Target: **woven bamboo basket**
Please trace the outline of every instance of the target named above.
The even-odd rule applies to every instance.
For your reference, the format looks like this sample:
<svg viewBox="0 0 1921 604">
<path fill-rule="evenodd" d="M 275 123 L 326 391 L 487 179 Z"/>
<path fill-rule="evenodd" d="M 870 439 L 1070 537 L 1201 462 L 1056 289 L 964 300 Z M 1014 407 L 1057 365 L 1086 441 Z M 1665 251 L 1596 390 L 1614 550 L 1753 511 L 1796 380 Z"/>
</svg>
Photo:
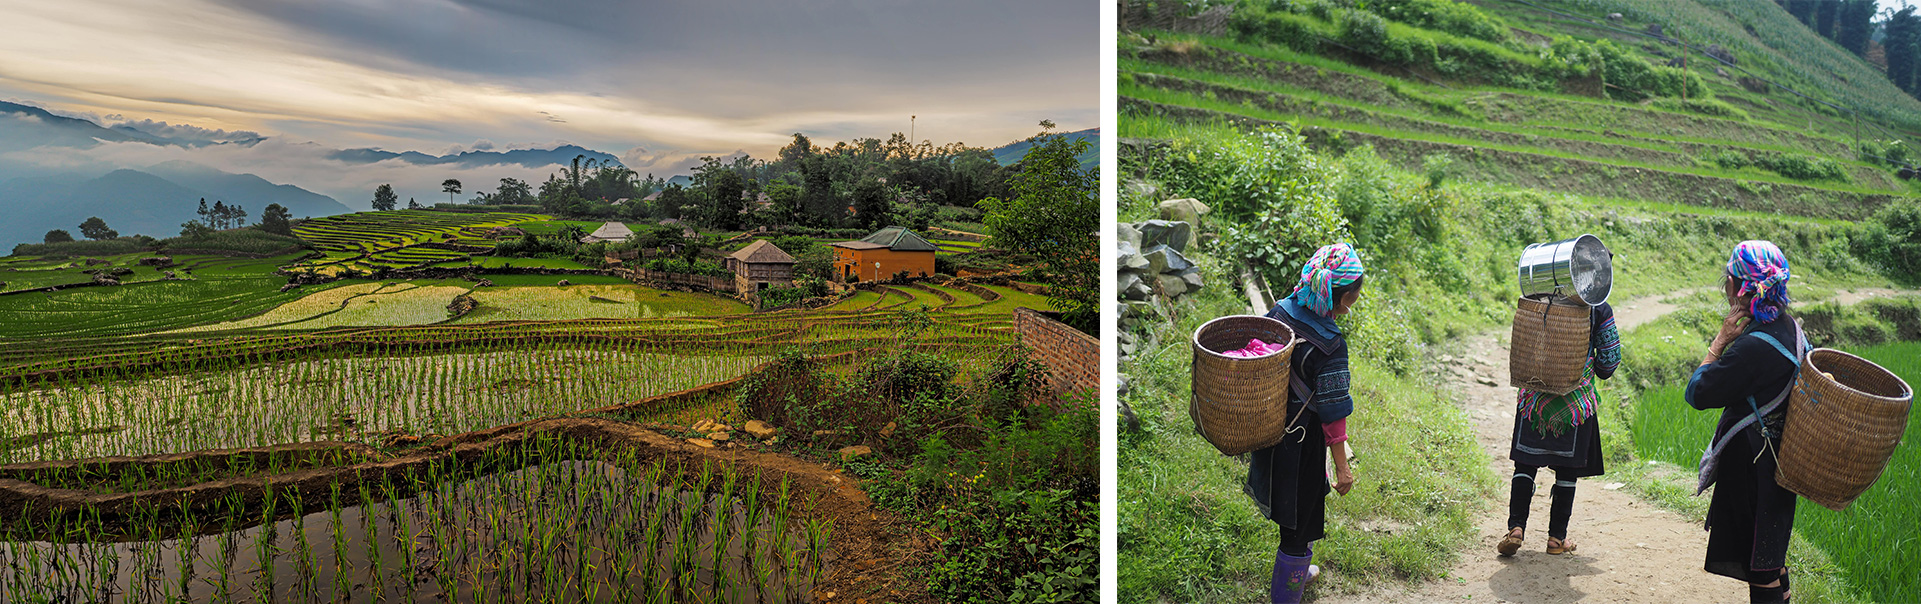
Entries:
<svg viewBox="0 0 1921 604">
<path fill-rule="evenodd" d="M 1197 329 L 1193 337 L 1192 390 L 1190 413 L 1201 435 L 1225 455 L 1235 455 L 1267 447 L 1279 442 L 1287 427 L 1287 404 L 1292 357 L 1297 344 L 1292 329 L 1283 322 L 1263 316 L 1244 315 L 1223 317 L 1212 320 Z M 1286 343 L 1282 352 L 1258 358 L 1235 358 L 1220 353 L 1245 348 L 1253 338 L 1270 343 Z"/>
<path fill-rule="evenodd" d="M 1539 298 L 1522 297 L 1518 299 L 1510 339 L 1510 380 L 1513 387 L 1560 395 L 1571 391 L 1579 385 L 1588 357 L 1591 324 L 1589 307 L 1554 296 L 1543 296 Z"/>
<path fill-rule="evenodd" d="M 1913 389 L 1896 375 L 1866 359 L 1832 349 L 1820 348 L 1810 352 L 1789 396 L 1776 476 L 1778 484 L 1818 504 L 1837 511 L 1844 509 L 1878 480 L 1898 445 L 1907 424 L 1913 397 Z"/>
</svg>

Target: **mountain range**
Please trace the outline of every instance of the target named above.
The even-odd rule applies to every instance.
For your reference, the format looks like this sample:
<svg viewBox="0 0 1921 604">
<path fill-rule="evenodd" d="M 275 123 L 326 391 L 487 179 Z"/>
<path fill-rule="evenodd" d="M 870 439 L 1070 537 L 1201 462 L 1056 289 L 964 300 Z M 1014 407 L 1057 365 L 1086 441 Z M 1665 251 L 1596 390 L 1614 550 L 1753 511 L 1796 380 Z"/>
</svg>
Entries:
<svg viewBox="0 0 1921 604">
<path fill-rule="evenodd" d="M 130 143 L 210 151 L 256 152 L 267 138 L 251 132 L 215 130 L 153 122 L 127 122 L 105 127 L 89 119 L 61 116 L 32 105 L 0 101 L 0 208 L 8 218 L 0 223 L 0 251 L 22 242 L 39 242 L 50 229 L 65 229 L 77 235 L 77 225 L 90 216 L 100 216 L 123 235 L 142 234 L 163 239 L 179 232 L 181 223 L 193 219 L 200 199 L 242 206 L 255 221 L 266 204 L 277 203 L 288 208 L 294 217 L 315 217 L 356 211 L 367 202 L 362 197 L 353 208 L 330 196 L 291 184 L 279 184 L 250 173 L 232 173 L 191 161 L 173 160 L 149 165 L 110 163 L 85 152 L 110 143 Z M 395 165 L 447 167 L 456 170 L 503 167 L 539 169 L 568 163 L 578 156 L 620 166 L 617 156 L 572 144 L 562 144 L 549 149 L 477 150 L 440 155 L 369 148 L 319 150 L 321 158 L 350 166 Z M 1098 128 L 1053 135 L 1093 141 L 1096 146 L 1079 157 L 1084 168 L 1098 165 Z M 1019 161 L 1032 145 L 1021 141 L 990 150 L 1004 166 Z M 345 195 L 338 182 L 315 182 L 307 185 Z M 691 176 L 671 175 L 669 183 L 691 184 Z"/>
<path fill-rule="evenodd" d="M 284 205 L 294 217 L 323 216 L 352 211 L 332 198 L 290 185 L 278 185 L 251 174 L 233 174 L 185 161 L 172 161 L 139 170 L 119 169 L 94 178 L 70 173 L 12 179 L 0 183 L 0 201 L 7 209 L 8 219 L 0 224 L 0 245 L 41 241 L 47 231 L 58 228 L 78 237 L 78 225 L 89 217 L 98 216 L 123 235 L 142 234 L 164 239 L 179 233 L 181 223 L 198 218 L 194 213 L 201 199 L 240 205 L 254 222 L 269 203 Z"/>
</svg>

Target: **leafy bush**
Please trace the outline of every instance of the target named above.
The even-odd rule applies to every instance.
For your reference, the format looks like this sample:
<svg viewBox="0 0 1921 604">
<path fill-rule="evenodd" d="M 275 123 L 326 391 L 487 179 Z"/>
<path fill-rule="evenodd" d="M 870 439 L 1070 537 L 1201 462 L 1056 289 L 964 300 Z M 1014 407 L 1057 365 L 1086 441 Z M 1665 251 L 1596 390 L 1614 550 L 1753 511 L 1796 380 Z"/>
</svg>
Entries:
<svg viewBox="0 0 1921 604">
<path fill-rule="evenodd" d="M 11 252 L 15 256 L 39 256 L 62 257 L 87 256 L 106 256 L 139 252 L 146 248 L 146 240 L 138 239 L 133 236 L 112 239 L 98 240 L 83 240 L 36 244 L 24 243 L 16 245 Z"/>
<path fill-rule="evenodd" d="M 1905 278 L 1911 282 L 1921 278 L 1921 204 L 1909 197 L 1890 202 L 1877 213 L 1872 221 L 1865 223 L 1861 235 L 1854 239 L 1857 254 L 1879 264 L 1890 274 Z"/>
<path fill-rule="evenodd" d="M 1708 98 L 1689 98 L 1685 100 L 1677 98 L 1660 98 L 1653 101 L 1652 106 L 1669 111 L 1681 111 L 1746 121 L 1750 115 L 1745 111 L 1718 99 Z"/>
<path fill-rule="evenodd" d="M 1498 18 L 1490 16 L 1471 4 L 1449 0 L 1378 0 L 1368 5 L 1372 11 L 1387 19 L 1408 24 L 1413 26 L 1496 43 L 1506 43 L 1512 40 L 1512 36 L 1506 23 Z"/>
<path fill-rule="evenodd" d="M 1322 37 L 1333 37 L 1320 23 L 1309 17 L 1283 12 L 1270 12 L 1257 8 L 1247 8 L 1230 14 L 1228 25 L 1242 39 L 1257 42 L 1275 44 L 1299 51 L 1310 52 L 1320 48 Z"/>
<path fill-rule="evenodd" d="M 986 439 L 976 448 L 956 448 L 939 433 L 928 437 L 904 479 L 916 505 L 931 511 L 933 529 L 946 534 L 928 578 L 934 596 L 948 602 L 1095 602 L 1099 543 L 1096 495 L 1097 429 L 1093 406 L 1075 406 L 1037 420 L 1031 427 L 1021 424 L 989 425 Z"/>
<path fill-rule="evenodd" d="M 303 246 L 303 242 L 295 237 L 279 235 L 254 228 L 246 228 L 223 231 L 212 231 L 198 237 L 177 237 L 160 241 L 161 246 L 168 249 L 212 250 L 237 252 L 251 254 L 269 254 Z"/>
</svg>

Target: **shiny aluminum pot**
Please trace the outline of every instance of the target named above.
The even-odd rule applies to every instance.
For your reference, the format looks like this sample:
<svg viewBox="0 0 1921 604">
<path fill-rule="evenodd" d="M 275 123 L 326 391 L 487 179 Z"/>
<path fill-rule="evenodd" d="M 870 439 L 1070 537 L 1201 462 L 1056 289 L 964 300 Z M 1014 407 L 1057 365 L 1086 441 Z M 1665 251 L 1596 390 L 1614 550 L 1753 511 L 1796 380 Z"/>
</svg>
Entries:
<svg viewBox="0 0 1921 604">
<path fill-rule="evenodd" d="M 1612 281 L 1612 255 L 1596 236 L 1585 234 L 1578 237 L 1555 242 L 1530 244 L 1522 252 L 1518 265 L 1520 293 L 1523 297 L 1546 293 L 1556 293 L 1591 307 L 1606 301 L 1611 293 Z"/>
</svg>

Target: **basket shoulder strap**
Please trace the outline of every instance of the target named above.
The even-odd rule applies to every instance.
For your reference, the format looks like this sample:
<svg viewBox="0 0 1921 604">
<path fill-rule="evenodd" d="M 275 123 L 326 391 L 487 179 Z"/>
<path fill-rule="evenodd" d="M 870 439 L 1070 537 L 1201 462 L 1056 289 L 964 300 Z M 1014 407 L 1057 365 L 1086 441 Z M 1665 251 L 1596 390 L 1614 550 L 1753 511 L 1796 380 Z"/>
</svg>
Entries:
<svg viewBox="0 0 1921 604">
<path fill-rule="evenodd" d="M 1778 340 L 1765 332 L 1755 331 L 1749 334 L 1769 344 L 1781 354 L 1786 357 L 1798 368 L 1802 360 L 1802 356 L 1789 351 L 1789 349 Z M 1797 324 L 1797 337 L 1799 329 Z"/>
</svg>

